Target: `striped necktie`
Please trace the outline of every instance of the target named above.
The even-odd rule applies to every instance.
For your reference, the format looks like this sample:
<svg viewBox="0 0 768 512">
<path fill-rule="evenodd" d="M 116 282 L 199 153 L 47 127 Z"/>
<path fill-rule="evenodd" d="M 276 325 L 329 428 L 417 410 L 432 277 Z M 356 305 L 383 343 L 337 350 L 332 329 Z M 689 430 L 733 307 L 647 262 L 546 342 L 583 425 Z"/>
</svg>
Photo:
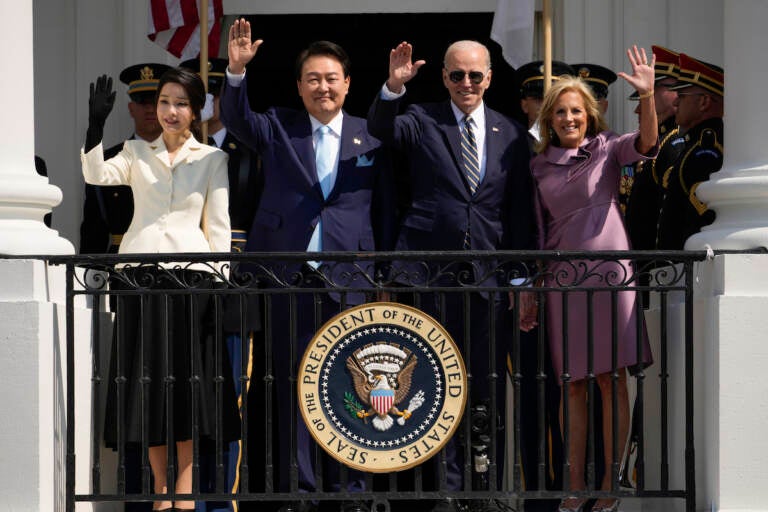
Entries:
<svg viewBox="0 0 768 512">
<path fill-rule="evenodd" d="M 462 120 L 461 139 L 461 153 L 467 180 L 471 193 L 474 194 L 480 182 L 480 164 L 476 142 L 472 127 L 472 118 L 468 115 Z"/>
</svg>

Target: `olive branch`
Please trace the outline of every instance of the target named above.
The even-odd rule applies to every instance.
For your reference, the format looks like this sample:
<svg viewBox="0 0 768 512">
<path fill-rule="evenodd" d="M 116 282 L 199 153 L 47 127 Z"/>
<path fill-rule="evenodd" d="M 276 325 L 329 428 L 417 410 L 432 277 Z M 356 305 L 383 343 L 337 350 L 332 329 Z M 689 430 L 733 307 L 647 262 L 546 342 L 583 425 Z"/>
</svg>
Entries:
<svg viewBox="0 0 768 512">
<path fill-rule="evenodd" d="M 345 392 L 344 397 L 344 406 L 347 411 L 355 418 L 361 418 L 358 414 L 360 412 L 365 412 L 364 406 L 358 402 L 353 394 L 349 392 Z M 367 419 L 363 418 L 364 422 L 367 423 Z"/>
</svg>

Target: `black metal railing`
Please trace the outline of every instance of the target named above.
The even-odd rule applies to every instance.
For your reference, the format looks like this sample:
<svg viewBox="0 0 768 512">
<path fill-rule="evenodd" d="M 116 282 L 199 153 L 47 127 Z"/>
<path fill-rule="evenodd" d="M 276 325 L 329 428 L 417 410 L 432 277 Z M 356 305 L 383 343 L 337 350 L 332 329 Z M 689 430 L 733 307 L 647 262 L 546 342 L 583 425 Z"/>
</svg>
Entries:
<svg viewBox="0 0 768 512">
<path fill-rule="evenodd" d="M 67 511 L 74 511 L 76 502 L 180 500 L 235 501 L 243 508 L 264 502 L 366 500 L 377 510 L 391 510 L 390 503 L 399 500 L 494 500 L 507 505 L 521 499 L 559 499 L 565 496 L 683 498 L 689 511 L 695 507 L 695 456 L 693 440 L 693 263 L 705 259 L 705 252 L 676 251 L 654 252 L 466 252 L 217 254 L 107 255 L 51 257 L 49 263 L 66 266 L 67 290 Z M 307 325 L 317 332 L 331 316 L 357 304 L 375 301 L 403 303 L 427 312 L 448 329 L 466 360 L 469 387 L 468 407 L 455 436 L 456 457 L 444 448 L 432 461 L 400 473 L 360 475 L 313 450 L 309 463 L 316 490 L 306 490 L 298 445 L 300 415 L 295 388 Z M 165 457 L 169 494 L 158 494 L 152 487 L 150 417 L 150 377 L 143 374 L 135 383 L 124 371 L 125 346 L 139 347 L 141 361 L 153 348 L 143 344 L 149 328 L 166 338 L 180 328 L 190 340 L 207 337 L 207 345 L 189 344 L 192 360 L 207 365 L 213 380 L 201 383 L 198 366 L 189 367 L 187 383 L 175 378 L 173 368 L 161 377 L 167 397 L 173 397 L 174 386 L 190 386 L 192 417 L 176 418 L 174 401 L 161 399 L 163 443 L 174 446 L 176 422 L 188 422 L 192 447 L 192 492 L 174 494 L 176 457 L 170 449 Z M 619 440 L 613 435 L 610 460 L 601 468 L 601 430 L 618 431 L 623 356 L 620 309 L 628 296 L 639 313 L 650 307 L 658 321 L 647 327 L 642 313 L 631 316 L 635 361 L 644 360 L 644 335 L 658 342 L 652 367 L 639 366 L 629 379 L 636 391 L 631 446 L 635 458 L 631 469 Z M 557 403 L 557 396 L 584 381 L 587 392 L 584 490 L 572 491 L 568 457 L 557 460 L 555 444 L 566 454 L 577 439 L 568 427 L 561 435 L 549 430 L 577 414 L 567 400 Z M 681 418 L 670 416 L 668 400 L 671 375 L 685 382 L 685 461 L 682 487 L 669 484 L 680 476 L 670 475 L 669 428 Z M 224 407 L 228 397 L 227 371 L 244 391 L 237 406 L 239 451 L 237 488 L 229 490 L 226 463 L 227 438 Z M 597 422 L 601 379 L 593 366 L 607 348 L 596 343 L 596 330 L 610 326 L 610 401 L 611 421 Z M 75 460 L 75 433 L 84 427 L 92 432 L 89 492 L 75 492 Z M 91 389 L 75 388 L 75 364 L 86 364 L 76 353 L 74 337 L 87 327 L 94 335 L 90 353 Z M 562 372 L 552 371 L 550 351 L 566 353 L 584 332 L 587 352 L 585 376 L 573 375 L 572 358 L 562 357 Z M 522 333 L 519 307 L 500 315 L 510 300 L 519 305 L 532 292 L 538 303 L 537 330 Z M 511 385 L 512 425 L 503 420 L 505 376 L 497 370 L 505 357 Z M 114 428 L 115 470 L 106 470 L 104 417 Z M 75 399 L 88 391 L 95 406 L 90 418 L 75 417 Z M 89 327 L 76 321 L 75 302 L 85 295 L 92 308 Z M 682 307 L 682 331 L 670 330 L 670 301 Z M 685 346 L 684 367 L 670 365 L 669 347 Z M 652 425 L 660 432 L 659 446 L 647 447 L 643 426 Z M 204 394 L 213 400 L 215 415 L 201 419 Z M 121 316 L 140 320 L 138 332 L 120 328 Z M 512 440 L 506 478 L 500 446 Z M 139 425 L 127 426 L 126 410 L 136 406 Z M 599 473 L 610 475 L 610 490 L 600 490 Z M 126 404 L 129 386 L 137 386 L 137 403 Z M 166 343 L 162 357 L 173 361 L 173 343 Z M 650 394 L 647 384 L 649 372 L 659 377 Z M 289 365 L 280 367 L 275 351 L 288 356 Z M 647 464 L 648 449 L 658 454 L 658 464 Z M 458 489 L 451 466 L 460 463 Z M 138 443 L 128 437 L 132 428 L 140 433 Z M 229 334 L 242 341 L 227 346 Z M 648 415 L 649 404 L 658 404 L 658 410 Z M 483 389 L 483 402 L 472 395 Z M 488 335 L 477 340 L 476 328 Z M 182 317 L 187 327 L 173 326 Z M 358 477 L 362 488 L 352 489 Z M 472 370 L 483 366 L 485 375 Z"/>
</svg>

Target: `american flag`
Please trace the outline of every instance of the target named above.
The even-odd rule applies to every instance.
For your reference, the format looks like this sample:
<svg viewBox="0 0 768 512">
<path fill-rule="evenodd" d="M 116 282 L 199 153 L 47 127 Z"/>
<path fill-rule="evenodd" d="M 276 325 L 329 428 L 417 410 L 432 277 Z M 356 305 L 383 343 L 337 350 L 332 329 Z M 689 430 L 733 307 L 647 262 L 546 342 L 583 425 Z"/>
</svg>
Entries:
<svg viewBox="0 0 768 512">
<path fill-rule="evenodd" d="M 150 0 L 148 37 L 175 56 L 184 59 L 198 57 L 200 50 L 200 31 L 199 24 L 200 0 Z M 218 53 L 221 31 L 221 22 L 223 15 L 223 0 L 209 0 L 208 7 L 208 40 L 209 54 L 214 56 Z"/>
</svg>

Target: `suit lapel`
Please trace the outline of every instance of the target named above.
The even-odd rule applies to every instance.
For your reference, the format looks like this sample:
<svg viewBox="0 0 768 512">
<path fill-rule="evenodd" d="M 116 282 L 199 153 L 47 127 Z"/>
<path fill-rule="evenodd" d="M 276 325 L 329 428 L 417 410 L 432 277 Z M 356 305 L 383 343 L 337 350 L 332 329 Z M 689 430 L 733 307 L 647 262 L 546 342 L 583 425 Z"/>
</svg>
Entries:
<svg viewBox="0 0 768 512">
<path fill-rule="evenodd" d="M 486 157 L 485 176 L 479 185 L 476 193 L 480 191 L 488 182 L 493 181 L 490 178 L 497 170 L 495 163 L 497 161 L 496 157 L 503 139 L 500 125 L 494 112 L 484 106 L 485 112 L 485 153 Z"/>
<path fill-rule="evenodd" d="M 304 110 L 295 116 L 292 123 L 286 126 L 286 131 L 289 137 L 294 150 L 301 164 L 300 169 L 301 173 L 307 181 L 317 189 L 318 193 L 322 194 L 317 177 L 311 125 L 308 115 Z"/>
<path fill-rule="evenodd" d="M 352 121 L 349 115 L 344 111 L 339 152 L 339 159 L 336 177 L 334 185 L 328 197 L 334 195 L 339 185 L 356 166 L 358 156 L 364 154 L 367 148 L 363 146 L 365 139 L 362 127 Z"/>
<path fill-rule="evenodd" d="M 447 142 L 448 146 L 451 150 L 454 161 L 454 170 L 459 187 L 463 192 L 466 197 L 470 197 L 470 192 L 463 163 L 463 159 L 461 155 L 461 137 L 457 121 L 449 102 L 444 103 L 439 122 L 439 126 Z"/>
<path fill-rule="evenodd" d="M 443 104 L 439 126 L 452 152 L 456 168 L 460 173 L 463 182 L 463 162 L 460 150 L 460 137 L 459 128 L 454 114 L 449 101 Z"/>
<path fill-rule="evenodd" d="M 192 137 L 186 140 L 175 157 L 173 163 L 170 162 L 169 154 L 161 136 L 148 144 L 155 157 L 159 159 L 167 168 L 171 169 L 176 167 L 182 163 L 196 151 L 201 148 L 201 144 Z"/>
</svg>

